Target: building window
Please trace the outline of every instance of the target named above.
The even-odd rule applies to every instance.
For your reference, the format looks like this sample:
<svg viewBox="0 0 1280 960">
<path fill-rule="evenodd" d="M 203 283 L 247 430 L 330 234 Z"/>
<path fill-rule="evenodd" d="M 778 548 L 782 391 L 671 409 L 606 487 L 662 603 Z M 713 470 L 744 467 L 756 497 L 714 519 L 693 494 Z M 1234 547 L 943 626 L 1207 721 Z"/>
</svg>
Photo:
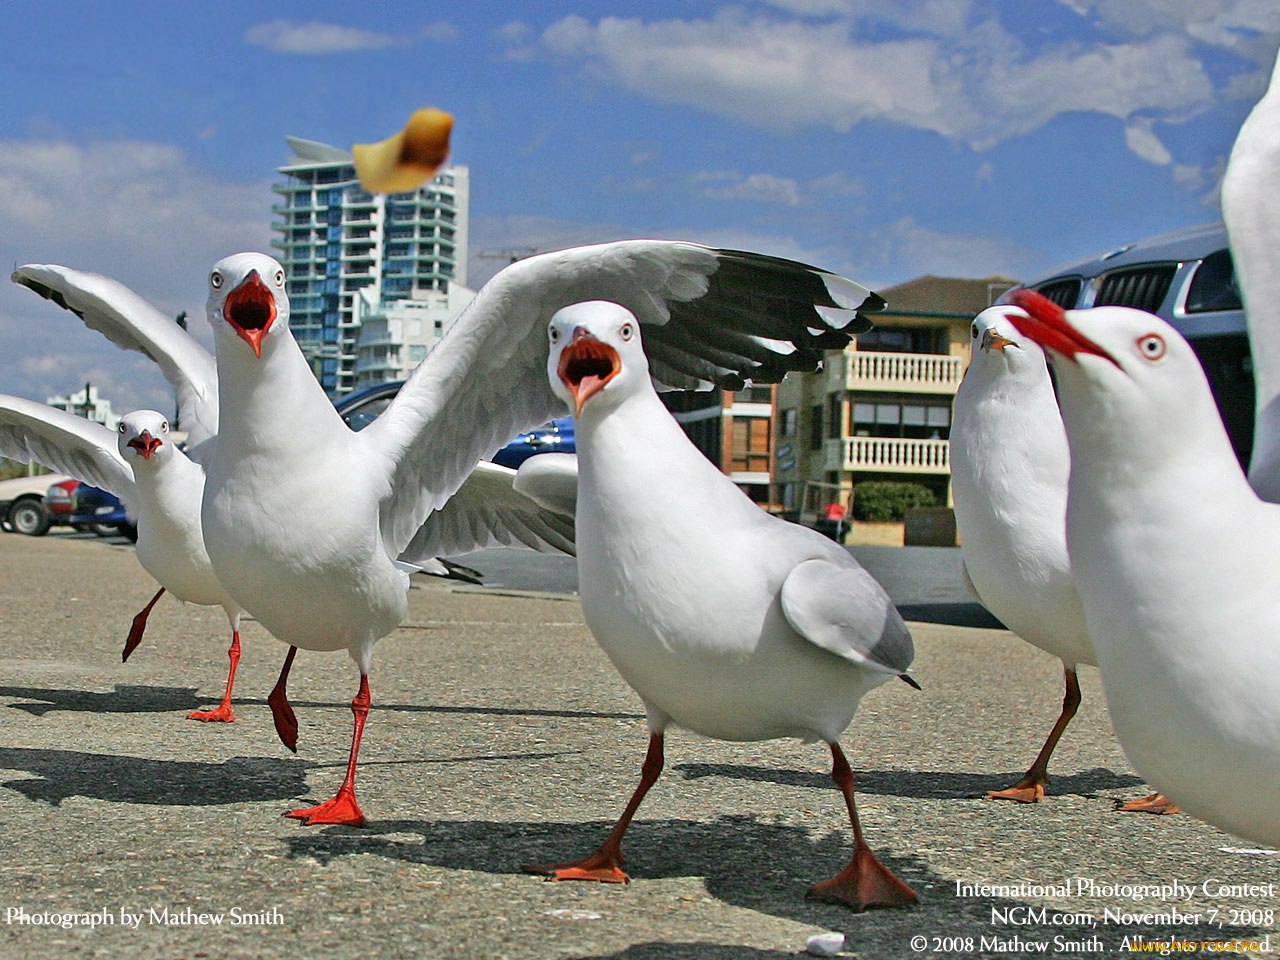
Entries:
<svg viewBox="0 0 1280 960">
<path fill-rule="evenodd" d="M 834 393 L 828 396 L 827 437 L 838 438 L 844 434 L 844 409 L 843 396 L 839 393 Z"/>
<path fill-rule="evenodd" d="M 858 350 L 885 352 L 901 352 L 927 354 L 947 354 L 946 329 L 938 327 L 893 327 L 877 326 L 872 330 L 857 336 Z"/>
<path fill-rule="evenodd" d="M 781 435 L 786 436 L 794 436 L 796 432 L 798 423 L 798 410 L 794 408 L 788 408 L 781 411 L 780 418 L 780 425 Z"/>
<path fill-rule="evenodd" d="M 853 432 L 859 436 L 922 439 L 948 439 L 951 415 L 949 398 L 911 398 L 906 400 L 856 401 L 852 405 Z"/>
<path fill-rule="evenodd" d="M 811 408 L 810 417 L 809 450 L 822 450 L 824 442 L 823 427 L 823 405 L 815 405 Z"/>
<path fill-rule="evenodd" d="M 731 426 L 732 432 L 729 471 L 736 472 L 767 473 L 769 469 L 769 456 L 771 420 L 767 417 L 733 417 Z"/>
</svg>

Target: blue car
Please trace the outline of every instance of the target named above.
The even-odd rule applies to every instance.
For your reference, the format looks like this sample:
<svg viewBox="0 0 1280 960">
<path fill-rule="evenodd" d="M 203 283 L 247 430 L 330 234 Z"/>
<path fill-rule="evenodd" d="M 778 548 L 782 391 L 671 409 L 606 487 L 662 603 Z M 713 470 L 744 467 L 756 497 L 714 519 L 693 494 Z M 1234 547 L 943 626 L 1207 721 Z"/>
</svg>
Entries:
<svg viewBox="0 0 1280 960">
<path fill-rule="evenodd" d="M 534 454 L 550 452 L 576 453 L 574 425 L 571 417 L 563 417 L 516 437 L 492 457 L 492 461 L 514 469 Z M 353 430 L 363 429 L 381 414 L 403 385 L 403 381 L 391 381 L 348 394 L 335 402 L 335 409 Z"/>
<path fill-rule="evenodd" d="M 80 482 L 76 487 L 72 496 L 72 511 L 69 521 L 76 529 L 88 529 L 100 536 L 123 535 L 136 542 L 137 536 L 137 526 L 130 521 L 121 502 L 112 493 Z"/>
</svg>

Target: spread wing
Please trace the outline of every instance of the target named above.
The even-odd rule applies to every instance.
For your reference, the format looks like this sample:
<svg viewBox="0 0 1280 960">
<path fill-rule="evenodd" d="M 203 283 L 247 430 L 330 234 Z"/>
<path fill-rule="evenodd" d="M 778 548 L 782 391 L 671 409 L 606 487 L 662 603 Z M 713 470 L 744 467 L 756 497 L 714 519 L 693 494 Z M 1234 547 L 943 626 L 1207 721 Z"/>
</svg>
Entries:
<svg viewBox="0 0 1280 960">
<path fill-rule="evenodd" d="M 780 597 L 784 615 L 793 628 L 812 643 L 850 661 L 882 672 L 905 674 L 915 654 L 908 629 L 888 596 L 871 575 L 859 566 L 838 564 L 827 560 L 811 559 L 797 565 L 784 582 Z"/>
<path fill-rule="evenodd" d="M 382 504 L 382 531 L 389 552 L 397 554 L 430 511 L 443 505 L 478 460 L 487 457 L 516 435 L 565 411 L 547 383 L 547 322 L 558 309 L 583 300 L 604 299 L 624 304 L 645 326 L 643 339 L 654 379 L 666 388 L 740 388 L 746 381 L 775 382 L 790 370 L 816 370 L 826 349 L 837 349 L 871 326 L 864 314 L 882 309 L 885 301 L 855 282 L 793 261 L 675 241 L 633 240 L 575 248 L 525 259 L 502 270 L 482 290 L 412 375 L 386 412 L 360 435 L 386 467 L 390 492 Z"/>
<path fill-rule="evenodd" d="M 101 425 L 40 403 L 0 393 L 0 454 L 22 462 L 34 461 L 86 483 L 110 491 L 123 502 L 130 516 L 135 516 L 136 488 L 131 468 L 118 454 L 115 434 Z"/>
<path fill-rule="evenodd" d="M 572 517 L 546 509 L 512 488 L 517 471 L 482 460 L 443 507 L 431 513 L 398 559 L 411 563 L 438 555 L 456 555 L 491 546 L 521 546 L 544 552 L 574 553 L 574 525 Z"/>
<path fill-rule="evenodd" d="M 188 456 L 200 463 L 208 449 L 201 446 L 218 434 L 217 373 L 213 356 L 193 337 L 132 290 L 117 281 L 101 275 L 50 264 L 26 264 L 15 269 L 11 279 L 80 317 L 88 327 L 99 332 L 121 348 L 139 351 L 156 362 L 177 397 L 181 427 L 188 432 Z"/>
</svg>

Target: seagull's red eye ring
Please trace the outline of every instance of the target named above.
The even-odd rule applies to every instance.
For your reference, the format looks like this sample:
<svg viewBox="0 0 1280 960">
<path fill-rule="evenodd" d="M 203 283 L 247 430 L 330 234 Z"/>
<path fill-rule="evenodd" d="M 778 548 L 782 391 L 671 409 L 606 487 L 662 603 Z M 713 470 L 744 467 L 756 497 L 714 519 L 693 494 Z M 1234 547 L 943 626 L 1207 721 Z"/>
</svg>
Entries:
<svg viewBox="0 0 1280 960">
<path fill-rule="evenodd" d="M 619 333 L 623 341 L 630 341 L 634 335 L 634 326 L 630 323 L 625 323 L 619 328 Z"/>
<path fill-rule="evenodd" d="M 1152 333 L 1139 338 L 1136 342 L 1140 355 L 1145 359 L 1151 361 L 1157 361 L 1163 358 L 1168 350 L 1165 340 L 1158 334 Z"/>
<path fill-rule="evenodd" d="M 284 284 L 285 276 L 283 270 L 277 270 L 274 275 L 274 281 L 277 286 L 281 286 Z"/>
<path fill-rule="evenodd" d="M 549 341 L 553 344 L 558 343 L 560 337 L 559 330 L 553 325 L 548 328 Z"/>
</svg>

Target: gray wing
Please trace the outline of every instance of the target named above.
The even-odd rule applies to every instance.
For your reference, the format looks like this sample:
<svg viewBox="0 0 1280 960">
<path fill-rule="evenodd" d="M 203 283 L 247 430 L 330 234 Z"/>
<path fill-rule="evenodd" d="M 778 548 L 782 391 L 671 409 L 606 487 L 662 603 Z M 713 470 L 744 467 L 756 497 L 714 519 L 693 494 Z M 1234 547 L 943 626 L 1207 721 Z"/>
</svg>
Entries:
<svg viewBox="0 0 1280 960">
<path fill-rule="evenodd" d="M 546 509 L 512 488 L 517 471 L 483 460 L 444 506 L 430 514 L 398 558 L 402 561 L 415 564 L 419 558 L 456 555 L 495 545 L 524 547 L 544 552 L 574 553 L 574 526 L 572 518 Z"/>
<path fill-rule="evenodd" d="M 381 528 L 388 551 L 396 555 L 431 510 L 441 507 L 479 459 L 489 456 L 514 436 L 565 412 L 547 383 L 547 322 L 558 309 L 583 300 L 603 299 L 623 304 L 645 325 L 643 339 L 655 380 L 669 388 L 739 388 L 747 381 L 774 382 L 791 370 L 816 370 L 826 349 L 837 349 L 871 326 L 864 314 L 884 308 L 884 301 L 859 283 L 793 261 L 675 241 L 633 240 L 575 248 L 525 259 L 502 270 L 481 291 L 413 374 L 384 414 L 360 434 L 371 459 L 384 461 L 389 493 L 383 503 Z"/>
<path fill-rule="evenodd" d="M 0 394 L 0 454 L 22 462 L 34 461 L 86 483 L 110 491 L 123 502 L 129 515 L 136 516 L 136 487 L 131 469 L 117 451 L 115 434 L 101 425 L 49 406 L 22 398 Z"/>
<path fill-rule="evenodd" d="M 80 317 L 90 329 L 96 330 L 118 346 L 143 353 L 156 362 L 177 396 L 180 426 L 188 432 L 187 454 L 199 463 L 207 458 L 204 444 L 218 434 L 217 373 L 213 356 L 193 337 L 132 290 L 109 277 L 52 264 L 26 264 L 13 271 L 12 280 Z"/>
<path fill-rule="evenodd" d="M 545 453 L 530 457 L 518 467 L 514 481 L 514 489 L 548 510 L 569 517 L 574 517 L 576 513 L 578 478 L 578 459 L 576 454 L 560 453 Z"/>
<path fill-rule="evenodd" d="M 784 582 L 781 592 L 781 602 L 784 615 L 793 628 L 813 644 L 855 663 L 880 671 L 899 675 L 907 672 L 914 655 L 913 643 L 907 627 L 885 591 L 863 568 L 855 565 L 848 566 L 821 559 L 811 559 L 797 565 Z"/>
</svg>

